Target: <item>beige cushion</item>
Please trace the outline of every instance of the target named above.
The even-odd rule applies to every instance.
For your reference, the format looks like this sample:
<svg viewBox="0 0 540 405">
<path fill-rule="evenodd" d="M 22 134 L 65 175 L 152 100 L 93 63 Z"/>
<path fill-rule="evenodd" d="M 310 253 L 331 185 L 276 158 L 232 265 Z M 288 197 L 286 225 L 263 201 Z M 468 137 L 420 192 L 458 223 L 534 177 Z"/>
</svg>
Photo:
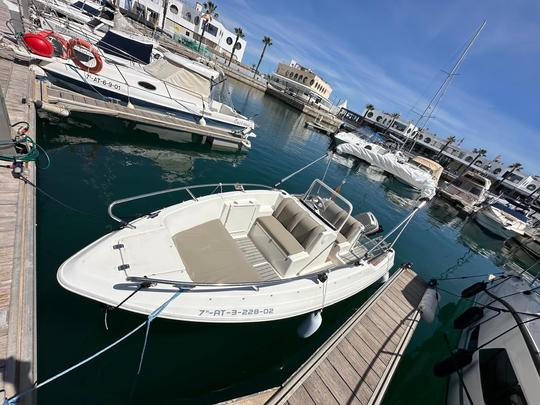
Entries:
<svg viewBox="0 0 540 405">
<path fill-rule="evenodd" d="M 340 207 L 332 200 L 328 200 L 325 204 L 325 208 L 322 214 L 325 219 L 337 228 L 341 225 L 347 216 L 348 215 L 346 211 Z"/>
<path fill-rule="evenodd" d="M 295 238 L 277 219 L 272 216 L 265 216 L 257 219 L 258 224 L 262 227 L 269 236 L 286 254 L 288 256 L 302 252 L 304 249 L 300 243 Z"/>
<path fill-rule="evenodd" d="M 339 232 L 336 239 L 336 243 L 340 244 L 348 241 L 347 240 L 341 233 L 340 234 Z"/>
<path fill-rule="evenodd" d="M 219 220 L 216 219 L 178 233 L 173 236 L 173 241 L 192 281 L 196 282 L 219 283 L 248 282 L 261 280 L 260 276 L 246 259 L 236 243 Z"/>
<path fill-rule="evenodd" d="M 301 220 L 295 227 L 292 231 L 292 234 L 296 239 L 306 250 L 310 250 L 312 244 L 320 234 L 324 231 L 324 227 L 308 216 L 304 216 Z"/>
<path fill-rule="evenodd" d="M 348 241 L 352 243 L 363 229 L 363 225 L 358 222 L 355 218 L 351 217 L 349 217 L 345 223 L 343 227 L 340 232 Z"/>
</svg>

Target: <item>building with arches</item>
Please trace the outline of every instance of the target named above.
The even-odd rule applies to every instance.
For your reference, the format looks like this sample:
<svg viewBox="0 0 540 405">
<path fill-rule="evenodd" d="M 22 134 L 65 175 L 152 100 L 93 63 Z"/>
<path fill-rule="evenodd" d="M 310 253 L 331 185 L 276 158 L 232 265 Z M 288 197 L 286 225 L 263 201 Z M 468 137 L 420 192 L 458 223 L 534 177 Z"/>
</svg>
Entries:
<svg viewBox="0 0 540 405">
<path fill-rule="evenodd" d="M 332 92 L 332 87 L 323 79 L 312 70 L 299 64 L 296 61 L 292 60 L 289 64 L 279 63 L 276 70 L 272 75 L 271 79 L 276 82 L 296 91 L 298 95 L 302 95 L 319 103 L 323 100 L 328 101 L 329 98 Z"/>
</svg>

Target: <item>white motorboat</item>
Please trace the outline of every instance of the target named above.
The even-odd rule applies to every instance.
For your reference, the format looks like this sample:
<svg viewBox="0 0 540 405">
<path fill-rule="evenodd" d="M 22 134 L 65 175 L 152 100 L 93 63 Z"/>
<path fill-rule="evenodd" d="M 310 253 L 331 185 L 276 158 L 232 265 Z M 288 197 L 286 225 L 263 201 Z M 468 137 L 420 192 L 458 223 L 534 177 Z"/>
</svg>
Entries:
<svg viewBox="0 0 540 405">
<path fill-rule="evenodd" d="M 336 151 L 341 154 L 345 154 L 354 156 L 391 174 L 398 179 L 408 185 L 418 190 L 420 190 L 423 196 L 430 199 L 433 198 L 436 192 L 438 177 L 443 168 L 435 170 L 438 174 L 434 175 L 435 171 L 431 167 L 427 167 L 425 162 L 416 161 L 410 162 L 408 158 L 400 152 L 392 152 L 378 144 L 357 137 L 353 143 L 343 143 L 337 146 Z M 434 162 L 430 161 L 434 165 L 439 165 Z"/>
<path fill-rule="evenodd" d="M 437 364 L 434 369 L 436 375 L 443 376 L 450 375 L 447 404 L 452 405 L 472 404 L 477 405 L 504 404 L 537 404 L 540 397 L 540 358 L 539 354 L 540 340 L 540 297 L 537 291 L 540 287 L 540 283 L 527 273 L 519 272 L 510 269 L 505 271 L 504 276 L 486 283 L 478 283 L 463 291 L 462 295 L 467 298 L 477 293 L 474 306 L 468 309 L 454 321 L 454 327 L 463 331 L 457 348 L 447 359 Z"/>
<path fill-rule="evenodd" d="M 111 306 L 121 305 L 122 309 L 148 315 L 180 288 L 183 292 L 181 298 L 173 302 L 161 313 L 160 317 L 184 321 L 230 323 L 271 321 L 315 312 L 364 290 L 385 275 L 393 267 L 395 254 L 392 246 L 379 238 L 369 239 L 365 234 L 374 230 L 372 214 L 354 219 L 351 203 L 319 180 L 315 180 L 303 196 L 296 196 L 275 188 L 257 185 L 221 184 L 179 188 L 116 201 L 109 206 L 109 214 L 124 225 L 123 229 L 107 234 L 62 263 L 57 275 L 59 283 L 70 291 Z M 118 205 L 158 194 L 181 191 L 187 193 L 191 199 L 126 223 L 113 214 L 113 208 Z M 195 193 L 203 189 L 220 191 L 196 198 Z M 234 191 L 224 192 L 222 187 L 231 187 Z M 393 232 L 408 221 L 408 216 Z M 137 289 L 135 294 L 125 301 Z"/>
<path fill-rule="evenodd" d="M 221 73 L 200 63 L 169 53 L 141 69 L 111 62 L 100 57 L 98 51 L 88 43 L 82 49 L 77 48 L 79 42 L 74 42 L 70 59 L 55 56 L 49 57 L 36 55 L 21 47 L 15 47 L 14 52 L 19 57 L 39 62 L 36 74 L 46 76 L 51 82 L 92 96 L 110 99 L 131 107 L 148 109 L 168 114 L 200 124 L 228 130 L 245 138 L 246 145 L 249 149 L 248 133 L 254 129 L 254 122 L 238 113 L 231 106 L 217 100 L 224 92 L 222 87 L 226 85 Z M 94 66 L 85 67 L 93 60 Z M 91 51 L 92 55 L 88 56 L 84 51 Z M 84 54 L 88 60 L 83 62 Z"/>
<path fill-rule="evenodd" d="M 471 171 L 469 171 L 452 182 L 446 184 L 439 189 L 439 195 L 453 203 L 461 210 L 468 214 L 472 213 L 478 210 L 481 204 L 485 201 L 488 196 L 488 191 L 491 186 L 491 181 L 480 175 Z"/>
<path fill-rule="evenodd" d="M 506 239 L 519 235 L 523 235 L 526 229 L 528 219 L 525 213 L 519 211 L 516 207 L 512 207 L 510 203 L 506 201 L 500 200 L 492 204 L 487 205 L 479 210 L 474 217 L 475 221 L 484 228 L 493 234 L 501 238 Z"/>
</svg>

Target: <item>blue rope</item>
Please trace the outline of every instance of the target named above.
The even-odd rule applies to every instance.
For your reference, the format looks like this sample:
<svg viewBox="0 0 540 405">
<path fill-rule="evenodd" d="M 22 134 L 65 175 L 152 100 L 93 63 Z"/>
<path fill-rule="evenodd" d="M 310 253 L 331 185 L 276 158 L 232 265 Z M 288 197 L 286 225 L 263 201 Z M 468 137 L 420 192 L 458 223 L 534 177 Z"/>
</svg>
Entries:
<svg viewBox="0 0 540 405">
<path fill-rule="evenodd" d="M 149 315 L 146 321 L 139 325 L 122 337 L 89 357 L 50 378 L 8 399 L 4 400 L 3 405 L 13 405 L 21 398 L 49 383 L 65 375 L 79 367 L 91 361 L 123 341 L 146 325 L 147 325 L 147 328 L 143 350 L 140 361 L 138 375 L 141 369 L 146 346 L 150 323 L 174 300 L 183 292 L 179 289 L 174 295 Z"/>
</svg>

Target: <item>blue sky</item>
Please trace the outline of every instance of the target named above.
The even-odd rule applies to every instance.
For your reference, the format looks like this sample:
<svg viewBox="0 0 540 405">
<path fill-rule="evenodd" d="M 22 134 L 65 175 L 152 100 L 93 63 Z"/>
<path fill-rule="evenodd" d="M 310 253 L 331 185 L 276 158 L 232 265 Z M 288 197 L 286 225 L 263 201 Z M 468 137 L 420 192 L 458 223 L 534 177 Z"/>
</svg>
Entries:
<svg viewBox="0 0 540 405">
<path fill-rule="evenodd" d="M 257 62 L 262 46 L 261 39 L 265 35 L 272 37 L 274 45 L 268 49 L 261 70 L 268 72 L 274 70 L 277 63 L 294 59 L 316 71 L 333 86 L 332 100 L 347 99 L 351 109 L 361 111 L 367 102 L 390 112 L 400 112 L 405 119 L 417 119 L 416 111 L 421 111 L 444 77 L 441 69 L 449 70 L 467 41 L 485 18 L 487 25 L 454 80 L 428 128 L 443 136 L 454 135 L 465 140 L 462 147 L 486 147 L 491 158 L 501 154 L 505 163 L 520 162 L 526 166 L 526 172 L 540 174 L 540 133 L 538 119 L 540 88 L 540 0 L 485 0 L 349 1 L 282 1 L 217 0 L 219 17 L 229 29 L 239 26 L 246 32 L 248 44 L 243 63 L 250 64 Z"/>
</svg>

